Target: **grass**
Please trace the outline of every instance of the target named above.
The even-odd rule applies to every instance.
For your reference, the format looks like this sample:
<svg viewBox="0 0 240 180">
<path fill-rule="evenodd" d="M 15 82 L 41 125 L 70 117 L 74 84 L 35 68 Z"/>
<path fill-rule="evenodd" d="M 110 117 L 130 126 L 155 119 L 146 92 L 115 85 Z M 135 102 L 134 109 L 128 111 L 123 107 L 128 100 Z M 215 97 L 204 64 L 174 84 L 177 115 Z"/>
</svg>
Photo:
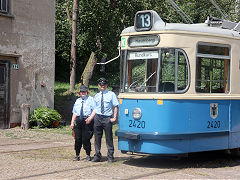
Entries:
<svg viewBox="0 0 240 180">
<path fill-rule="evenodd" d="M 43 128 L 35 127 L 29 130 L 35 132 L 50 133 L 60 134 L 67 135 L 71 135 L 72 137 L 72 131 L 70 127 L 71 126 L 61 126 L 57 128 Z M 118 124 L 114 124 L 113 127 L 113 137 L 114 139 L 118 137 L 115 136 L 115 132 L 118 128 Z M 10 134 L 12 135 L 8 135 L 10 136 L 14 136 L 14 134 Z M 103 135 L 104 137 L 104 132 Z"/>
<path fill-rule="evenodd" d="M 35 127 L 32 129 L 29 130 L 35 132 L 51 133 L 61 134 L 66 135 L 71 135 L 72 137 L 72 131 L 69 126 L 61 126 L 57 128 L 43 128 Z"/>
</svg>

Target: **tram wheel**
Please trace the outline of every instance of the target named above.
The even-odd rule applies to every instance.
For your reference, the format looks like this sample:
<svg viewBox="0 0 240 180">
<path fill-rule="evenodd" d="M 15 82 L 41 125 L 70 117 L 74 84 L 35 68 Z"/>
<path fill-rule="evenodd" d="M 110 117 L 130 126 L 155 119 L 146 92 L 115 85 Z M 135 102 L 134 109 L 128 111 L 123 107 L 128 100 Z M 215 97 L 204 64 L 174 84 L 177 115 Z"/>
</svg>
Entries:
<svg viewBox="0 0 240 180">
<path fill-rule="evenodd" d="M 240 157 L 240 148 L 234 148 L 236 149 L 232 149 L 230 150 L 231 154 L 231 155 L 235 156 Z"/>
<path fill-rule="evenodd" d="M 126 154 L 127 152 L 128 151 L 121 150 L 122 155 L 123 154 Z"/>
</svg>

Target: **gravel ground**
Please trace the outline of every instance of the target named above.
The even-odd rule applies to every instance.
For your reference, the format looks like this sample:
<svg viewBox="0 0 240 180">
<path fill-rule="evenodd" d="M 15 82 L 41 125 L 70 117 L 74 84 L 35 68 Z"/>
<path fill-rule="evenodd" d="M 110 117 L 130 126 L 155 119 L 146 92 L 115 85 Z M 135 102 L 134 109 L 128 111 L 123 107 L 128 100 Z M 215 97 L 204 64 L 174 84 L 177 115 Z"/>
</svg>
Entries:
<svg viewBox="0 0 240 180">
<path fill-rule="evenodd" d="M 183 158 L 179 159 L 175 158 L 143 155 L 139 154 L 122 154 L 117 148 L 117 139 L 114 140 L 115 146 L 115 162 L 109 164 L 106 160 L 106 146 L 104 141 L 102 144 L 103 161 L 98 163 L 86 162 L 83 160 L 77 162 L 71 161 L 74 156 L 73 143 L 74 143 L 73 138 L 69 135 L 65 135 L 53 133 L 48 133 L 28 131 L 24 131 L 19 128 L 14 128 L 12 129 L 0 130 L 0 179 L 6 180 L 13 179 L 240 179 L 240 159 L 218 152 L 199 153 L 190 155 L 188 158 Z M 81 151 L 81 158 L 85 158 L 85 153 Z"/>
</svg>

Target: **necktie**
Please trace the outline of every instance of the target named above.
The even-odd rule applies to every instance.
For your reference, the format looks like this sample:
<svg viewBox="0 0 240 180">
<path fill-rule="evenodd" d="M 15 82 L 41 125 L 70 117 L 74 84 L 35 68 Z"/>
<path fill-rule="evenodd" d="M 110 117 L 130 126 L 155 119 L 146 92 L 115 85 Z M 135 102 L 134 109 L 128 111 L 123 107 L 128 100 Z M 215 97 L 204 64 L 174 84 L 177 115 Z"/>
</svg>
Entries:
<svg viewBox="0 0 240 180">
<path fill-rule="evenodd" d="M 104 112 L 104 105 L 103 96 L 103 92 L 102 92 L 101 105 L 101 113 L 103 116 Z"/>
<path fill-rule="evenodd" d="M 84 118 L 83 117 L 83 105 L 84 101 L 82 99 L 82 104 L 80 112 L 80 119 Z"/>
</svg>

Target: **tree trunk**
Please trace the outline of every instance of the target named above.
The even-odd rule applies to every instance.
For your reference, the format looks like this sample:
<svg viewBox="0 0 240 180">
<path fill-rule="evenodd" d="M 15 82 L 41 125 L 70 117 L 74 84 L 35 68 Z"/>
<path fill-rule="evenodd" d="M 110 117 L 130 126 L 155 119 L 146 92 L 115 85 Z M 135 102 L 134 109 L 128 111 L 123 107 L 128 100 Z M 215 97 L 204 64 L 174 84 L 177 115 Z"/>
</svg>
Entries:
<svg viewBox="0 0 240 180">
<path fill-rule="evenodd" d="M 236 16 L 235 17 L 235 21 L 238 22 L 240 21 L 240 0 L 236 0 L 235 12 Z"/>
<path fill-rule="evenodd" d="M 21 128 L 25 130 L 29 129 L 29 123 L 30 109 L 30 105 L 28 104 L 23 104 L 21 105 L 22 119 L 21 124 Z"/>
<path fill-rule="evenodd" d="M 73 0 L 73 5 L 72 22 L 72 35 L 71 50 L 70 67 L 70 92 L 74 92 L 75 83 L 76 79 L 76 38 L 77 28 L 77 24 L 78 10 L 79 0 Z"/>
<path fill-rule="evenodd" d="M 87 65 L 86 65 L 81 77 L 82 84 L 83 84 L 88 87 L 89 85 L 89 80 L 91 79 L 95 65 L 96 65 L 97 59 L 96 60 L 94 52 L 92 52 L 88 61 Z"/>
</svg>

